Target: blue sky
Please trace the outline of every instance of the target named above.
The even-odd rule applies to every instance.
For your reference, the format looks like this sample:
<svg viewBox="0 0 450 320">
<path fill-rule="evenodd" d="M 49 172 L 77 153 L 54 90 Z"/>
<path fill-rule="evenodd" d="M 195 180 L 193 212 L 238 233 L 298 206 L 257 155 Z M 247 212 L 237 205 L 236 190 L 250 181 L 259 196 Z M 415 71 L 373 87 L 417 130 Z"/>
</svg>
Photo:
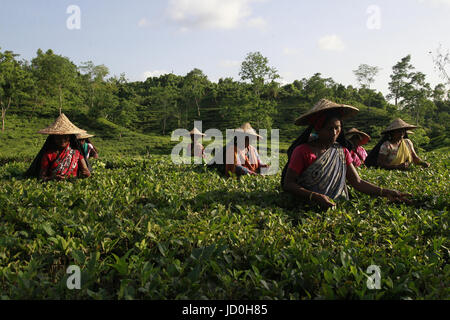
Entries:
<svg viewBox="0 0 450 320">
<path fill-rule="evenodd" d="M 333 0 L 302 1 L 296 0 L 154 0 L 150 1 L 138 0 L 121 1 L 117 0 L 86 0 L 82 1 L 48 0 L 2 0 L 0 7 L 0 47 L 21 54 L 21 58 L 32 60 L 38 48 L 45 50 L 49 49 L 70 59 L 76 64 L 90 60 L 97 64 L 105 64 L 113 76 L 124 72 L 129 80 L 145 80 L 146 76 L 172 72 L 183 76 L 194 68 L 199 68 L 213 81 L 226 77 L 239 78 L 240 65 L 248 52 L 259 51 L 269 59 L 269 64 L 277 69 L 285 83 L 311 76 L 317 72 L 345 85 L 357 85 L 353 71 L 362 63 L 382 68 L 372 87 L 387 94 L 389 78 L 393 65 L 409 53 L 412 57 L 412 63 L 418 71 L 424 72 L 432 85 L 442 82 L 434 68 L 430 51 L 436 51 L 440 43 L 444 51 L 450 49 L 450 0 L 397 0 L 393 1 Z M 67 13 L 67 8 L 74 4 L 80 8 L 80 29 L 67 28 L 67 20 L 73 21 L 73 12 Z"/>
</svg>

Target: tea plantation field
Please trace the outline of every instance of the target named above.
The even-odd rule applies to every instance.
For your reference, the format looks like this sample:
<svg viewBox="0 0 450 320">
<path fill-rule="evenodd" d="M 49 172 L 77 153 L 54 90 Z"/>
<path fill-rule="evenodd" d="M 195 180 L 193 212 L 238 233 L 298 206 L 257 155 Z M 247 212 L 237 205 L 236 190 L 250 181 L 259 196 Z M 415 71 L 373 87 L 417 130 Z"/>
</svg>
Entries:
<svg viewBox="0 0 450 320">
<path fill-rule="evenodd" d="M 90 179 L 44 183 L 20 177 L 29 165 L 29 159 L 7 160 L 0 168 L 0 294 L 2 299 L 444 299 L 450 299 L 449 232 L 449 153 L 444 151 L 421 154 L 432 166 L 427 169 L 415 167 L 409 172 L 359 169 L 361 177 L 386 187 L 413 193 L 414 205 L 394 204 L 385 199 L 368 197 L 351 189 L 352 200 L 339 203 L 336 210 L 323 211 L 294 199 L 280 190 L 280 172 L 273 176 L 226 179 L 216 172 L 201 166 L 172 164 L 169 155 L 128 158 L 105 157 L 93 162 L 94 172 Z M 81 289 L 69 290 L 66 285 L 68 265 L 78 265 L 81 270 Z M 381 273 L 380 290 L 369 290 L 366 282 L 371 274 L 366 272 L 370 264 L 379 266 Z M 284 165 L 287 156 L 281 155 L 280 166 Z"/>
</svg>

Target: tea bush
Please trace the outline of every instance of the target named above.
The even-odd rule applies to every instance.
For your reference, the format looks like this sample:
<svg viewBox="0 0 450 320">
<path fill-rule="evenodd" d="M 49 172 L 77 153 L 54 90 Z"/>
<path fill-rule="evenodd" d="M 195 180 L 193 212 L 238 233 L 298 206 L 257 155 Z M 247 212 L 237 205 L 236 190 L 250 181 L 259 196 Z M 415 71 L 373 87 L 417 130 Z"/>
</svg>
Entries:
<svg viewBox="0 0 450 320">
<path fill-rule="evenodd" d="M 297 200 L 280 190 L 280 172 L 273 176 L 226 179 L 215 171 L 201 166 L 172 164 L 169 156 L 154 156 L 134 158 L 107 157 L 93 162 L 94 174 L 88 179 L 46 183 L 20 177 L 30 163 L 26 161 L 10 161 L 0 167 L 0 290 L 2 299 L 297 299 L 449 299 L 449 217 L 448 212 L 449 186 L 449 152 L 439 153 L 432 152 L 423 155 L 433 165 L 427 169 L 416 167 L 407 172 L 359 168 L 361 177 L 383 186 L 413 193 L 414 205 L 390 203 L 387 199 L 375 198 L 350 190 L 351 200 L 339 203 L 336 210 L 323 211 Z M 78 265 L 81 270 L 81 290 L 69 290 L 66 285 L 68 265 Z M 381 271 L 381 290 L 371 290 L 366 285 L 369 265 L 378 265 Z M 281 156 L 281 167 L 287 158 Z"/>
</svg>

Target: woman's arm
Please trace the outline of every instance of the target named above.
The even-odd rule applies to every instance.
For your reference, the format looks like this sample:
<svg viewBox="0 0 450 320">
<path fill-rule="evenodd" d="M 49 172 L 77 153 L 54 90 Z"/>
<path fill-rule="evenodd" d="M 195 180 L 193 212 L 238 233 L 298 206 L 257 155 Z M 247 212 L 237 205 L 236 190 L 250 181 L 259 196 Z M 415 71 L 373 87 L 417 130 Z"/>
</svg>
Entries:
<svg viewBox="0 0 450 320">
<path fill-rule="evenodd" d="M 410 194 L 405 193 L 394 190 L 386 189 L 377 186 L 360 178 L 358 173 L 352 164 L 347 165 L 347 170 L 346 177 L 352 187 L 353 186 L 356 190 L 374 196 L 383 196 L 395 201 L 404 201 L 408 202 L 408 199 L 402 199 L 406 196 L 410 196 Z"/>
<path fill-rule="evenodd" d="M 302 187 L 296 183 L 298 176 L 298 174 L 293 170 L 288 167 L 284 181 L 283 188 L 285 191 L 289 192 L 294 195 L 310 201 L 312 200 L 319 205 L 324 208 L 329 208 L 334 206 L 334 203 L 330 201 L 330 199 L 325 195 L 311 191 Z"/>
<path fill-rule="evenodd" d="M 347 165 L 347 170 L 346 177 L 350 184 L 352 186 L 357 190 L 359 191 L 370 195 L 379 196 L 382 194 L 382 189 L 379 187 L 373 184 L 361 179 L 353 164 L 349 164 L 351 165 Z"/>
<path fill-rule="evenodd" d="M 206 159 L 205 148 L 202 144 L 201 154 L 202 152 L 202 158 L 205 159 Z"/>
<path fill-rule="evenodd" d="M 93 154 L 92 155 L 93 158 L 98 159 L 98 154 L 96 150 L 94 149 L 92 149 Z"/>
<path fill-rule="evenodd" d="M 89 153 L 90 157 L 92 157 L 96 159 L 98 158 L 98 153 L 95 147 L 91 144 L 90 145 L 90 149 Z"/>
<path fill-rule="evenodd" d="M 261 162 L 260 156 L 255 147 L 254 149 L 255 153 L 258 163 L 258 167 L 261 168 L 266 168 L 271 167 L 267 164 L 265 164 Z"/>
<path fill-rule="evenodd" d="M 39 179 L 43 181 L 46 181 L 51 180 L 51 176 L 48 175 L 50 165 L 50 161 L 46 152 L 42 157 L 40 165 L 39 175 Z"/>
<path fill-rule="evenodd" d="M 424 166 L 425 167 L 429 167 L 430 165 L 429 163 L 424 161 L 420 158 L 419 158 L 414 149 L 412 141 L 408 139 L 406 139 L 406 143 L 407 143 L 410 149 L 412 155 L 413 161 L 415 164 Z"/>
<path fill-rule="evenodd" d="M 247 174 L 252 175 L 257 175 L 259 174 L 255 172 L 246 167 L 237 165 L 235 168 L 235 173 L 238 175 L 243 175 Z"/>
<path fill-rule="evenodd" d="M 86 178 L 91 176 L 91 174 L 83 157 L 81 157 L 79 161 L 79 168 L 77 169 L 81 170 L 80 172 L 82 177 L 86 177 Z"/>
<path fill-rule="evenodd" d="M 360 157 L 357 151 L 358 150 L 351 150 L 350 153 L 354 166 L 360 167 L 363 163 L 363 161 Z"/>
</svg>

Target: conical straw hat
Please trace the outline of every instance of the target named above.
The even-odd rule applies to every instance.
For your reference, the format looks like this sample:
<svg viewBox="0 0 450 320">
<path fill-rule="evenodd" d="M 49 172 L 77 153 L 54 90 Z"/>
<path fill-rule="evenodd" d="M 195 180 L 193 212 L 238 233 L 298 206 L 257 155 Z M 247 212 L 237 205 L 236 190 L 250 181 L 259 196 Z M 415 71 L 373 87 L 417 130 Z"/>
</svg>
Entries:
<svg viewBox="0 0 450 320">
<path fill-rule="evenodd" d="M 41 134 L 56 135 L 64 135 L 86 133 L 86 131 L 81 129 L 77 127 L 72 123 L 70 121 L 65 115 L 66 114 L 61 113 L 60 115 L 53 124 L 46 128 L 39 131 L 37 132 Z"/>
<path fill-rule="evenodd" d="M 418 128 L 418 126 L 412 125 L 407 123 L 401 119 L 399 118 L 398 118 L 391 122 L 391 123 L 383 132 L 382 130 L 382 134 L 392 131 L 400 129 L 404 129 L 408 130 L 410 129 L 414 129 Z"/>
<path fill-rule="evenodd" d="M 348 131 L 347 131 L 345 135 L 347 139 L 351 137 L 351 136 L 356 134 L 360 136 L 362 139 L 360 143 L 362 145 L 363 145 L 369 142 L 371 138 L 370 137 L 369 135 L 363 132 L 356 129 L 357 128 L 353 128 Z"/>
<path fill-rule="evenodd" d="M 255 130 L 251 127 L 250 123 L 246 122 L 248 123 L 244 123 L 241 127 L 234 130 L 235 132 L 235 134 L 239 134 L 248 136 L 252 136 L 261 138 L 263 137 L 258 134 L 257 134 Z"/>
<path fill-rule="evenodd" d="M 77 134 L 77 139 L 85 139 L 90 138 L 95 136 L 91 134 L 88 134 L 86 131 L 86 133 Z"/>
<path fill-rule="evenodd" d="M 342 119 L 348 118 L 356 114 L 359 110 L 358 108 L 348 105 L 343 104 L 339 104 L 326 99 L 322 99 L 317 103 L 315 104 L 313 108 L 295 120 L 295 124 L 300 126 L 303 125 L 307 125 L 311 124 L 309 120 L 315 115 L 326 110 L 340 110 L 342 113 Z"/>
<path fill-rule="evenodd" d="M 192 135 L 198 135 L 205 136 L 205 134 L 201 133 L 195 126 L 194 129 L 192 129 L 189 133 Z"/>
</svg>

